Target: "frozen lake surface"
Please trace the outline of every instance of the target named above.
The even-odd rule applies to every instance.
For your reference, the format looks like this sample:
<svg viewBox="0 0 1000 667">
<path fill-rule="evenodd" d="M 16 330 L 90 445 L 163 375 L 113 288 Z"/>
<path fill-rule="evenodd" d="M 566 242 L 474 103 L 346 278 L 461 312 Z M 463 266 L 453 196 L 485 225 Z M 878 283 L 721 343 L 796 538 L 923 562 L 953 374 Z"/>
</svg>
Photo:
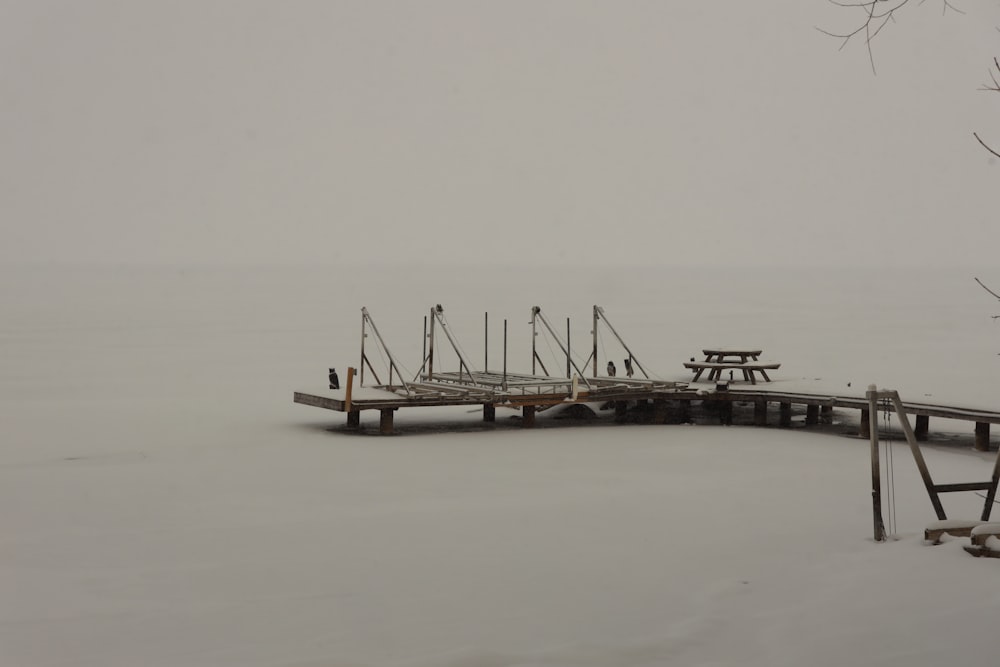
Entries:
<svg viewBox="0 0 1000 667">
<path fill-rule="evenodd" d="M 554 323 L 572 319 L 574 345 L 589 345 L 590 307 L 599 303 L 644 365 L 665 380 L 689 380 L 681 363 L 709 345 L 759 346 L 777 362 L 774 387 L 848 393 L 875 383 L 912 400 L 995 409 L 1000 382 L 1000 331 L 990 316 L 1000 308 L 972 279 L 1000 284 L 1000 277 L 968 271 L 572 269 L 543 270 L 488 267 L 447 271 L 407 268 L 5 268 L 0 271 L 0 525 L 0 663 L 23 666 L 257 666 L 261 667 L 599 665 L 986 665 L 995 661 L 994 623 L 1000 604 L 1000 561 L 967 557 L 956 539 L 934 548 L 922 544 L 923 526 L 935 517 L 904 444 L 895 444 L 896 537 L 886 545 L 872 542 L 868 442 L 849 436 L 850 423 L 826 432 L 710 426 L 593 425 L 523 430 L 512 428 L 480 429 L 478 410 L 401 411 L 396 422 L 407 433 L 390 439 L 344 434 L 344 415 L 292 404 L 292 391 L 322 386 L 328 366 L 357 366 L 361 307 L 367 306 L 395 355 L 415 373 L 421 356 L 422 317 L 439 302 L 474 364 L 483 358 L 483 311 L 490 311 L 490 365 L 502 357 L 502 320 L 508 318 L 512 370 L 530 368 L 530 308 L 538 304 Z M 957 432 L 924 448 L 932 472 L 940 483 L 988 479 L 995 455 L 971 451 L 971 424 L 931 420 L 931 429 Z M 983 502 L 973 494 L 949 494 L 943 501 L 951 517 L 976 518 Z M 619 360 L 622 351 L 605 336 L 599 353 Z"/>
</svg>

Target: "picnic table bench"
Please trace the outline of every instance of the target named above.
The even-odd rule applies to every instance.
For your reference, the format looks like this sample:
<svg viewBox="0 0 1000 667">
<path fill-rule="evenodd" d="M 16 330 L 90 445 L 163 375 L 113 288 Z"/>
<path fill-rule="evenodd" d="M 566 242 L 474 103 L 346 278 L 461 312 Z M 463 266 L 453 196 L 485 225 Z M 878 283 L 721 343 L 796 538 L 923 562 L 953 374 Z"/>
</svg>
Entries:
<svg viewBox="0 0 1000 667">
<path fill-rule="evenodd" d="M 745 363 L 734 361 L 732 362 L 683 362 L 686 368 L 696 371 L 693 381 L 697 382 L 705 370 L 709 371 L 708 380 L 718 380 L 724 370 L 741 370 L 744 379 L 756 384 L 756 373 L 760 373 L 765 381 L 771 381 L 766 371 L 780 368 L 780 363 L 772 362 L 749 361 Z"/>
</svg>

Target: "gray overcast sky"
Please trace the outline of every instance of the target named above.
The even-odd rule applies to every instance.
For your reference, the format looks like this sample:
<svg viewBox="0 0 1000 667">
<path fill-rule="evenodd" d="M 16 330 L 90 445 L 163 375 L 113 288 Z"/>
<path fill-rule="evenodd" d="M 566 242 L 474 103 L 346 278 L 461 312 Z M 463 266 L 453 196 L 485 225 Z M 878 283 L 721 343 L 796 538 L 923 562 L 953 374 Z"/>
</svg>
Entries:
<svg viewBox="0 0 1000 667">
<path fill-rule="evenodd" d="M 1 260 L 53 262 L 65 260 L 154 263 L 429 261 L 684 264 L 992 264 L 1000 243 L 997 221 L 1000 166 L 970 136 L 974 129 L 1000 147 L 1000 95 L 978 91 L 1000 46 L 998 2 L 960 2 L 967 15 L 943 14 L 937 2 L 907 8 L 875 43 L 878 77 L 872 76 L 861 42 L 838 53 L 838 43 L 813 28 L 849 29 L 862 15 L 824 3 L 763 0 L 722 3 L 542 1 L 404 1 L 110 0 L 0 0 L 0 199 L 3 203 Z"/>
</svg>

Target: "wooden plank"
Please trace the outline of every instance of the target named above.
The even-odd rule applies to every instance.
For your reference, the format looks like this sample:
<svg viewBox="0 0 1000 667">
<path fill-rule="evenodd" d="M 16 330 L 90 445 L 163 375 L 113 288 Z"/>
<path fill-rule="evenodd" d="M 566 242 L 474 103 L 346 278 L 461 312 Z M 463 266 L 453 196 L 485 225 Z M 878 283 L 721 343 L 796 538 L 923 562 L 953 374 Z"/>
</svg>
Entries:
<svg viewBox="0 0 1000 667">
<path fill-rule="evenodd" d="M 992 485 L 991 481 L 983 482 L 954 483 L 933 485 L 934 490 L 940 493 L 973 491 L 986 490 L 990 489 Z"/>
</svg>

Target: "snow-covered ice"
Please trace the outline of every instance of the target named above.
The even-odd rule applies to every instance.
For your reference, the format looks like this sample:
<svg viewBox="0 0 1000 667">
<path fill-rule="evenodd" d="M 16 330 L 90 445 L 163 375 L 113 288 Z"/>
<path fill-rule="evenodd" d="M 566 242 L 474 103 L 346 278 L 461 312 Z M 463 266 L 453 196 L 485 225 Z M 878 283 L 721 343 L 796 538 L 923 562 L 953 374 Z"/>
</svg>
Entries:
<svg viewBox="0 0 1000 667">
<path fill-rule="evenodd" d="M 421 352 L 421 317 L 438 302 L 473 360 L 482 358 L 482 311 L 490 310 L 490 365 L 501 360 L 502 318 L 510 318 L 512 369 L 526 369 L 529 307 L 540 304 L 554 321 L 573 320 L 575 345 L 588 339 L 590 305 L 600 303 L 645 366 L 667 380 L 691 378 L 680 364 L 710 344 L 760 345 L 768 358 L 782 362 L 773 386 L 862 393 L 869 383 L 900 390 L 903 399 L 996 408 L 1000 337 L 990 315 L 999 309 L 966 272 L 761 271 L 715 270 L 698 275 L 657 269 L 590 271 L 571 280 L 525 268 L 493 290 L 444 272 L 326 271 L 321 269 L 89 268 L 5 268 L 0 283 L 0 664 L 23 666 L 397 666 L 906 665 L 987 665 L 996 662 L 995 620 L 1000 606 L 1000 560 L 971 558 L 956 538 L 928 547 L 921 536 L 935 517 L 904 443 L 894 445 L 895 537 L 882 545 L 872 541 L 868 442 L 851 436 L 853 415 L 845 411 L 832 429 L 613 425 L 606 415 L 594 424 L 520 430 L 501 408 L 496 429 L 481 429 L 479 412 L 463 408 L 401 411 L 395 420 L 403 435 L 388 438 L 344 433 L 344 415 L 292 404 L 292 391 L 322 386 L 327 368 L 357 365 L 361 306 L 368 306 L 395 355 L 416 370 Z M 931 419 L 932 440 L 923 450 L 931 471 L 941 483 L 988 479 L 996 455 L 971 451 L 971 424 Z M 973 494 L 948 494 L 943 500 L 951 518 L 977 518 L 983 501 Z M 624 356 L 605 338 L 600 355 Z"/>
</svg>

